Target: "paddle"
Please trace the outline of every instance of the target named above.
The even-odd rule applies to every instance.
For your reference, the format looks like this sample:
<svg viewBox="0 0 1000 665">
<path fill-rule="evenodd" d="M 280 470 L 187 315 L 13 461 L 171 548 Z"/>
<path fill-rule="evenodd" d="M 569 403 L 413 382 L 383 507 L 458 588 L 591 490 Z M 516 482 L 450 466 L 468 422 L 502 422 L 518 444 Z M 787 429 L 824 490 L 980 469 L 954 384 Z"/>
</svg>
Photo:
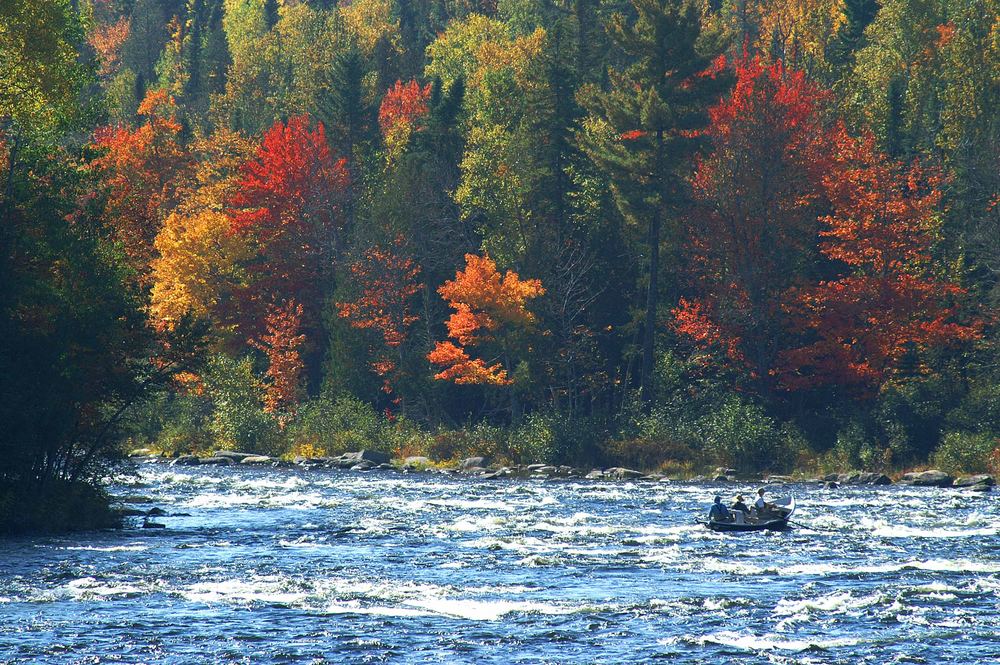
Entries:
<svg viewBox="0 0 1000 665">
<path fill-rule="evenodd" d="M 805 528 L 821 532 L 834 533 L 840 533 L 840 530 L 813 526 L 791 520 L 787 520 L 788 523 Z"/>
</svg>

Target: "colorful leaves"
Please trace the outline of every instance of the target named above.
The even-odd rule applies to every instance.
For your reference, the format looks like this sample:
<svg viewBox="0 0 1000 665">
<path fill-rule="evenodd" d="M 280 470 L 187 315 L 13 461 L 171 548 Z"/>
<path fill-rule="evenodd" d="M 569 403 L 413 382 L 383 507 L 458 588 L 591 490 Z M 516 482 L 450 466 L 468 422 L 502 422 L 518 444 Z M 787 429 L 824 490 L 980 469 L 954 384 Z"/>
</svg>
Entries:
<svg viewBox="0 0 1000 665">
<path fill-rule="evenodd" d="M 353 327 L 360 329 L 374 329 L 380 333 L 386 346 L 392 348 L 400 346 L 406 340 L 406 329 L 420 318 L 409 310 L 409 300 L 424 287 L 417 280 L 421 270 L 413 260 L 397 254 L 403 243 L 402 237 L 395 240 L 395 250 L 373 247 L 365 251 L 362 259 L 351 264 L 350 271 L 360 292 L 359 297 L 354 302 L 338 303 L 339 316 L 348 319 Z"/>
<path fill-rule="evenodd" d="M 378 118 L 383 137 L 390 154 L 397 154 L 406 146 L 412 133 L 420 129 L 422 120 L 429 112 L 428 102 L 431 92 L 431 85 L 420 86 L 415 79 L 405 84 L 398 80 L 386 94 L 379 109 Z"/>
<path fill-rule="evenodd" d="M 535 322 L 535 317 L 527 308 L 527 301 L 545 294 L 540 279 L 521 280 L 515 272 L 509 270 L 501 277 L 493 260 L 486 255 L 465 254 L 466 268 L 457 272 L 454 280 L 446 281 L 438 290 L 454 311 L 446 324 L 449 335 L 463 347 L 481 345 L 499 340 L 501 347 L 507 346 L 508 337 L 517 329 L 527 327 Z M 438 343 L 428 358 L 432 363 L 446 368 L 434 376 L 440 380 L 451 380 L 457 383 L 479 383 L 497 385 L 507 385 L 512 383 L 500 361 L 488 365 L 484 361 L 471 359 L 463 348 L 447 341 Z"/>
<path fill-rule="evenodd" d="M 782 383 L 791 390 L 832 384 L 848 387 L 861 396 L 870 395 L 892 377 L 904 355 L 915 350 L 973 340 L 980 336 L 981 322 L 962 318 L 959 303 L 964 292 L 958 285 L 933 275 L 930 252 L 936 229 L 936 216 L 941 197 L 941 175 L 916 163 L 906 168 L 876 150 L 870 134 L 856 140 L 838 127 L 834 167 L 822 181 L 833 212 L 824 218 L 822 253 L 846 266 L 844 277 L 790 292 L 786 309 L 813 340 L 803 346 L 786 351 L 782 357 Z"/>
<path fill-rule="evenodd" d="M 303 314 L 303 306 L 292 299 L 280 306 L 271 306 L 265 320 L 266 331 L 260 340 L 251 341 L 252 346 L 265 353 L 268 359 L 268 367 L 266 374 L 268 380 L 265 395 L 265 411 L 273 413 L 281 413 L 293 411 L 304 394 L 303 373 L 304 366 L 299 349 L 305 341 L 305 335 L 300 334 Z"/>
</svg>

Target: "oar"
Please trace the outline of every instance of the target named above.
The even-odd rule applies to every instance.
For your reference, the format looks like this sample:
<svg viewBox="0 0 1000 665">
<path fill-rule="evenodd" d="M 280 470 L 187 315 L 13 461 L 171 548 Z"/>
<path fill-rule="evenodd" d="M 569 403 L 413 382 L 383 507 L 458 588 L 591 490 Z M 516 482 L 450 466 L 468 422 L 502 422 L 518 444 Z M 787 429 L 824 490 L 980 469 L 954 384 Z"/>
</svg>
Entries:
<svg viewBox="0 0 1000 665">
<path fill-rule="evenodd" d="M 790 524 L 817 531 L 821 532 L 834 533 L 840 533 L 840 530 L 813 526 L 798 522 L 790 520 L 785 520 Z"/>
</svg>

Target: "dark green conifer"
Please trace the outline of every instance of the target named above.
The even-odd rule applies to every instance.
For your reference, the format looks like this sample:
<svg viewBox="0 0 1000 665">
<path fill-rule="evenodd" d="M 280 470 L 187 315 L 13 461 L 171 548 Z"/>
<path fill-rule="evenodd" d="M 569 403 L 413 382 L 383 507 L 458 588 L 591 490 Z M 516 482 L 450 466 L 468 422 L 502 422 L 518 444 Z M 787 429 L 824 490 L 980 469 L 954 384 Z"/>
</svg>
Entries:
<svg viewBox="0 0 1000 665">
<path fill-rule="evenodd" d="M 706 75 L 714 54 L 701 52 L 699 11 L 692 0 L 631 0 L 636 18 L 630 21 L 622 14 L 613 15 L 609 27 L 610 38 L 626 65 L 611 73 L 610 90 L 601 90 L 592 85 L 584 89 L 582 98 L 593 119 L 603 123 L 603 127 L 584 134 L 583 149 L 611 177 L 617 202 L 625 217 L 646 228 L 647 283 L 641 368 L 642 397 L 648 403 L 654 395 L 654 340 L 656 336 L 662 226 L 678 215 L 686 199 L 685 175 L 692 155 L 701 145 L 696 132 L 707 123 L 707 109 L 723 90 L 726 77 Z"/>
</svg>

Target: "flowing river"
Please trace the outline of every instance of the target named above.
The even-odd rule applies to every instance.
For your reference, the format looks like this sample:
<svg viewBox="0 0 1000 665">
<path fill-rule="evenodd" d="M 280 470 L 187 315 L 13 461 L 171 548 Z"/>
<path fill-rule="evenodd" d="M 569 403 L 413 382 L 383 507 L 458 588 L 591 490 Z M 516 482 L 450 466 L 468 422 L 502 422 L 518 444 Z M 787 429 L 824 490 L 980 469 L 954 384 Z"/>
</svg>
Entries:
<svg viewBox="0 0 1000 665">
<path fill-rule="evenodd" d="M 789 486 L 800 505 L 794 519 L 824 530 L 797 529 L 784 533 L 716 534 L 698 525 L 716 491 L 752 493 L 749 485 L 528 480 L 485 481 L 450 475 L 229 467 L 177 468 L 146 462 L 136 483 L 114 487 L 117 495 L 142 494 L 167 512 L 162 530 L 127 529 L 70 536 L 0 540 L 0 663 L 550 663 L 979 663 L 1000 661 L 1000 510 L 993 495 L 941 489 Z"/>
</svg>

